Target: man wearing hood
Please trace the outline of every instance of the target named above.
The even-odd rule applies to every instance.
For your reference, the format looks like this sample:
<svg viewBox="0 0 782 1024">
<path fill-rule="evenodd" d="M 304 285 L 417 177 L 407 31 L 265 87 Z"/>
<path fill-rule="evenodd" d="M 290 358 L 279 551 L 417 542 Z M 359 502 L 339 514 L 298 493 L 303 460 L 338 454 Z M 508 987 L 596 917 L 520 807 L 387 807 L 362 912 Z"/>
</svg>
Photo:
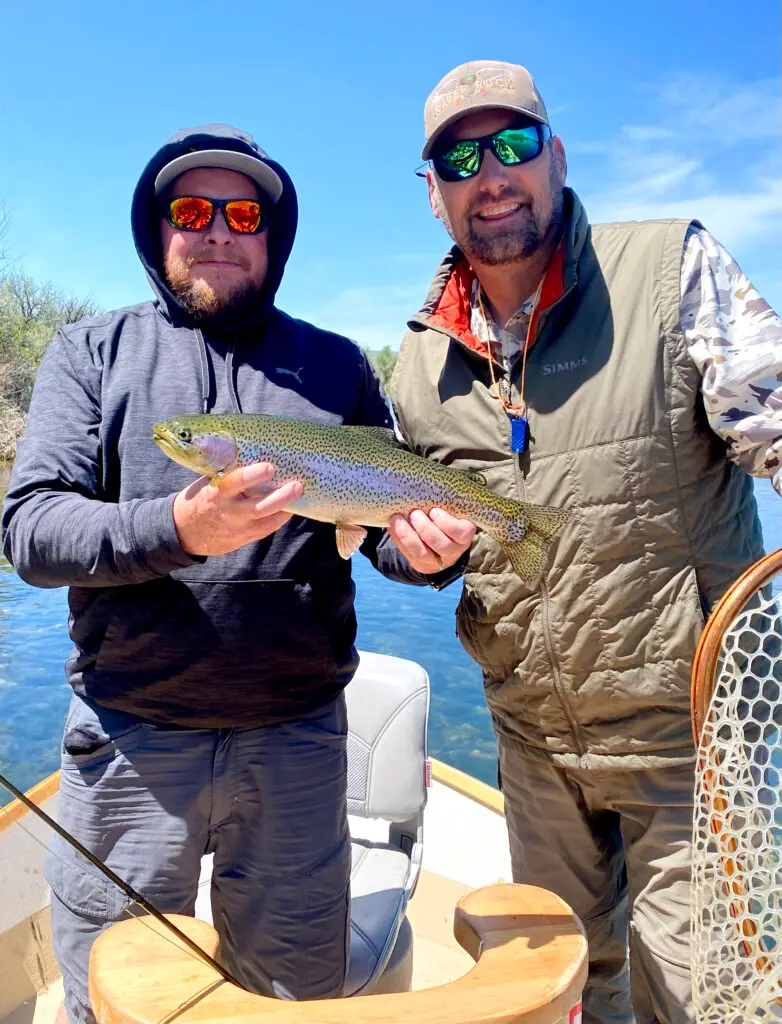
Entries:
<svg viewBox="0 0 782 1024">
<path fill-rule="evenodd" d="M 213 852 L 212 907 L 225 965 L 247 989 L 310 998 L 340 995 L 346 974 L 350 855 L 346 813 L 346 715 L 342 691 L 356 669 L 354 595 L 349 563 L 338 556 L 333 527 L 282 511 L 302 490 L 294 481 L 253 497 L 252 488 L 272 481 L 274 467 L 258 465 L 235 471 L 219 489 L 207 486 L 161 453 L 150 437 L 153 423 L 181 412 L 262 412 L 322 422 L 390 426 L 388 407 L 367 358 L 353 342 L 287 316 L 273 305 L 295 234 L 298 207 L 291 179 L 247 134 L 220 124 L 179 132 L 148 162 L 134 193 L 131 228 L 156 299 L 69 326 L 59 332 L 42 362 L 4 507 L 4 552 L 24 580 L 39 587 L 69 586 L 71 653 L 65 670 L 73 692 L 63 738 L 59 817 L 63 826 L 163 912 L 193 914 L 202 854 Z M 88 951 L 97 934 L 127 911 L 128 900 L 57 836 L 48 861 L 54 943 L 64 979 L 67 1013 L 73 1023 L 94 1021 L 88 998 Z M 376 529 L 363 549 L 387 576 L 441 586 L 472 536 L 471 525 L 421 514 L 391 530 L 408 559 Z"/>
</svg>

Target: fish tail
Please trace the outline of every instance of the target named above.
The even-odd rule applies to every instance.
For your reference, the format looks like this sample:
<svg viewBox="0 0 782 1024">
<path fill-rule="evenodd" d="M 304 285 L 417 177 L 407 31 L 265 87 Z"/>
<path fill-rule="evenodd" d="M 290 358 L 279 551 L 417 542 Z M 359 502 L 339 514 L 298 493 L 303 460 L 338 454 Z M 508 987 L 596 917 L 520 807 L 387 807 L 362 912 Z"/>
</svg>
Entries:
<svg viewBox="0 0 782 1024">
<path fill-rule="evenodd" d="M 536 581 L 542 573 L 546 556 L 552 541 L 561 531 L 570 518 L 569 513 L 562 509 L 509 500 L 504 511 L 507 516 L 505 529 L 495 536 L 515 571 L 521 579 L 530 582 Z"/>
</svg>

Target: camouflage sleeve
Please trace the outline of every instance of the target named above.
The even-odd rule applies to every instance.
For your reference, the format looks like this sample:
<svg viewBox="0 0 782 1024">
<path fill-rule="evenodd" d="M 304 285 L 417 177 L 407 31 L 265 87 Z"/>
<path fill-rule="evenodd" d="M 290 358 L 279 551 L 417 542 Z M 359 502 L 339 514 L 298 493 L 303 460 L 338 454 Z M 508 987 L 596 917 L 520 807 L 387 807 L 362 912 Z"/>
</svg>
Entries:
<svg viewBox="0 0 782 1024">
<path fill-rule="evenodd" d="M 770 477 L 776 491 L 782 495 L 782 321 L 760 295 L 727 251 L 705 230 L 692 228 L 686 239 L 682 263 L 680 322 L 690 355 L 701 373 L 703 400 L 711 428 L 727 443 L 730 459 L 754 477 Z"/>
</svg>

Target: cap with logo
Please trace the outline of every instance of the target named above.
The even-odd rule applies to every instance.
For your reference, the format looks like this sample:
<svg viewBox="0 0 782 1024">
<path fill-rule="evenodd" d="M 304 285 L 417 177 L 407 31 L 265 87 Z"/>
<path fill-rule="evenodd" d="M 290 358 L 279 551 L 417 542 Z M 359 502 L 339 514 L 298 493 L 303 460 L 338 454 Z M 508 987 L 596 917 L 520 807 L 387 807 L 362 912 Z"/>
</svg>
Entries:
<svg viewBox="0 0 782 1024">
<path fill-rule="evenodd" d="M 155 194 L 159 195 L 166 187 L 184 172 L 196 168 L 211 167 L 236 171 L 252 179 L 275 204 L 282 195 L 283 187 L 281 179 L 273 169 L 262 160 L 248 154 L 232 150 L 209 149 L 195 151 L 176 158 L 163 167 L 156 177 L 154 186 Z"/>
<path fill-rule="evenodd" d="M 455 122 L 468 114 L 484 108 L 498 108 L 513 111 L 548 125 L 548 117 L 544 103 L 528 71 L 522 66 L 500 61 L 480 60 L 462 64 L 444 76 L 427 99 L 424 112 L 425 130 L 425 144 L 421 159 L 429 160 L 432 149 L 442 132 Z"/>
</svg>

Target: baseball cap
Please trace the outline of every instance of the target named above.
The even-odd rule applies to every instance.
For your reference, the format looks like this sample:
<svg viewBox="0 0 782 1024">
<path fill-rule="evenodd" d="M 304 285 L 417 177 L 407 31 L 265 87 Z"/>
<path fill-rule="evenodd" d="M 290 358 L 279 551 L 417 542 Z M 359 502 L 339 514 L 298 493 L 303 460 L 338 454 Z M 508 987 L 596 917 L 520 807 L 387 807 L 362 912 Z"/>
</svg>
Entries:
<svg viewBox="0 0 782 1024">
<path fill-rule="evenodd" d="M 482 108 L 500 108 L 516 112 L 548 125 L 548 117 L 544 103 L 528 71 L 522 66 L 501 61 L 479 60 L 465 63 L 455 68 L 444 76 L 427 98 L 424 111 L 425 131 L 425 143 L 421 159 L 428 160 L 435 142 L 444 130 L 459 119 Z"/>
<path fill-rule="evenodd" d="M 262 160 L 248 154 L 231 150 L 208 149 L 188 153 L 173 160 L 164 166 L 155 178 L 154 189 L 156 195 L 161 193 L 170 183 L 187 170 L 203 167 L 214 167 L 236 171 L 252 179 L 275 204 L 280 199 L 283 189 L 282 181 L 273 169 Z"/>
</svg>

